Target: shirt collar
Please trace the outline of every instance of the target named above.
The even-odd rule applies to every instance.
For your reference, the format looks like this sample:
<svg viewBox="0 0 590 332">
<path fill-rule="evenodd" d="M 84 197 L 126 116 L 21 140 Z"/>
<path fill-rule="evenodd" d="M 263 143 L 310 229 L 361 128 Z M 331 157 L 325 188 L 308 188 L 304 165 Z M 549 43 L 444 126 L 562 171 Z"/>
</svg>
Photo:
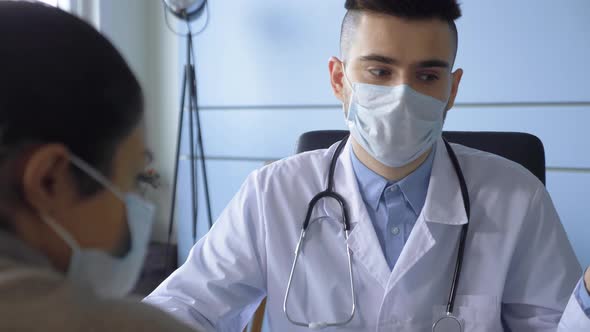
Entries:
<svg viewBox="0 0 590 332">
<path fill-rule="evenodd" d="M 434 160 L 434 156 L 436 152 L 436 147 L 433 148 L 428 157 L 416 170 L 403 179 L 398 182 L 398 185 L 402 192 L 414 211 L 415 215 L 420 215 L 425 203 L 428 190 L 431 173 Z"/>
<path fill-rule="evenodd" d="M 425 161 L 413 172 L 404 178 L 396 182 L 391 182 L 376 173 L 363 164 L 357 157 L 351 148 L 350 153 L 354 172 L 356 176 L 360 191 L 364 201 L 374 210 L 377 210 L 381 198 L 386 188 L 392 185 L 397 184 L 416 215 L 420 215 L 425 203 L 436 150 L 436 145 Z"/>
<path fill-rule="evenodd" d="M 386 179 L 374 172 L 362 163 L 351 148 L 350 151 L 350 157 L 361 195 L 366 204 L 368 204 L 373 210 L 377 210 L 380 199 L 389 182 Z"/>
</svg>

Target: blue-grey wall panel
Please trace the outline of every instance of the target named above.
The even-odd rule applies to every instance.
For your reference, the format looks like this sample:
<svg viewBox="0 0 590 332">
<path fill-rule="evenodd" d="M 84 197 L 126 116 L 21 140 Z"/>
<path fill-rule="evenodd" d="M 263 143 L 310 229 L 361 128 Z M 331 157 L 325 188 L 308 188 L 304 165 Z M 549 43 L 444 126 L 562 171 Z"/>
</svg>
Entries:
<svg viewBox="0 0 590 332">
<path fill-rule="evenodd" d="M 237 192 L 249 173 L 262 166 L 263 163 L 242 161 L 207 161 L 207 167 L 209 182 L 213 220 L 215 221 L 226 206 Z M 192 219 L 191 198 L 190 165 L 187 159 L 180 163 L 180 170 L 178 186 L 178 198 L 176 206 L 176 215 L 175 222 L 180 230 L 178 233 L 178 245 L 179 261 L 183 263 L 193 243 L 192 232 Z M 198 204 L 198 216 L 197 239 L 206 233 L 208 229 L 202 178 L 200 166 L 198 169 L 198 193 L 199 197 Z"/>
<path fill-rule="evenodd" d="M 493 131 L 516 131 L 532 133 L 540 137 L 545 146 L 547 163 L 548 167 L 590 167 L 590 154 L 584 151 L 590 151 L 590 140 L 587 136 L 586 124 L 590 122 L 590 103 L 588 106 L 572 107 L 537 107 L 483 108 L 458 108 L 449 113 L 445 130 L 470 130 Z"/>
<path fill-rule="evenodd" d="M 201 104 L 207 106 L 264 105 L 321 105 L 335 103 L 329 85 L 327 65 L 328 58 L 339 53 L 338 43 L 340 23 L 344 13 L 342 0 L 306 0 L 294 1 L 272 0 L 220 0 L 211 2 L 211 19 L 208 28 L 195 39 Z M 472 0 L 463 2 L 463 16 L 458 22 L 460 41 L 457 65 L 466 69 L 458 102 L 522 102 L 589 101 L 586 78 L 590 76 L 590 66 L 585 65 L 590 57 L 590 43 L 588 43 L 590 2 L 586 0 L 566 0 L 557 2 L 549 0 L 522 1 L 504 0 Z"/>
<path fill-rule="evenodd" d="M 202 112 L 204 141 L 206 149 L 205 153 L 212 156 L 251 157 L 262 157 L 281 158 L 293 154 L 297 140 L 300 134 L 312 130 L 335 129 L 346 129 L 343 112 L 339 109 L 315 109 L 296 109 L 282 110 L 278 109 L 260 110 L 215 110 Z M 185 154 L 189 149 L 184 149 Z"/>
<path fill-rule="evenodd" d="M 330 91 L 327 62 L 330 56 L 338 54 L 340 21 L 344 14 L 343 1 L 337 0 L 303 0 L 295 1 L 273 0 L 219 0 L 210 2 L 211 10 L 211 18 L 209 28 L 195 40 L 198 63 L 198 74 L 202 105 L 241 105 L 323 103 L 330 102 Z"/>
<path fill-rule="evenodd" d="M 214 110 L 202 112 L 204 138 L 207 155 L 216 156 L 251 158 L 280 158 L 293 154 L 296 141 L 301 133 L 312 130 L 329 129 L 345 129 L 343 114 L 341 109 L 311 109 L 265 110 Z M 487 107 L 481 108 L 459 107 L 449 112 L 445 130 L 518 131 L 533 133 L 542 139 L 546 148 L 548 167 L 590 167 L 590 153 L 583 153 L 590 150 L 590 141 L 587 137 L 586 124 L 590 123 L 590 103 L 588 106 L 566 107 Z M 187 154 L 189 150 L 185 148 L 183 153 Z"/>
<path fill-rule="evenodd" d="M 585 65 L 590 57 L 590 44 L 587 39 L 590 32 L 590 0 L 564 0 L 560 1 L 546 0 L 472 0 L 463 2 L 463 16 L 458 22 L 460 42 L 457 64 L 466 70 L 458 102 L 544 102 L 567 101 L 590 101 L 587 82 L 590 72 L 590 66 Z"/>
</svg>

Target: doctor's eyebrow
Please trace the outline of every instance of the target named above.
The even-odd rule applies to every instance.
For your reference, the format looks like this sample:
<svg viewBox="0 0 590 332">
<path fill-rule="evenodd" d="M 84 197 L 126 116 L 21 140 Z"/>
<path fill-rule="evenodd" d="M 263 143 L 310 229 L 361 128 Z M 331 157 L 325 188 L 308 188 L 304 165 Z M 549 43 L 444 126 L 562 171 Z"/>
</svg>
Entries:
<svg viewBox="0 0 590 332">
<path fill-rule="evenodd" d="M 396 59 L 390 57 L 377 54 L 371 54 L 359 57 L 360 62 L 378 62 L 389 65 L 395 65 L 400 63 L 400 61 Z"/>
<path fill-rule="evenodd" d="M 376 54 L 371 54 L 359 57 L 360 62 L 377 62 L 382 63 L 388 65 L 399 65 L 401 62 L 397 59 L 390 57 L 382 55 Z M 446 61 L 438 59 L 431 59 L 427 60 L 419 61 L 416 66 L 419 68 L 450 68 L 450 64 Z"/>
<path fill-rule="evenodd" d="M 422 68 L 433 68 L 437 67 L 442 68 L 450 68 L 450 64 L 446 61 L 441 60 L 437 59 L 430 59 L 432 60 L 427 60 L 418 62 L 417 67 Z"/>
</svg>

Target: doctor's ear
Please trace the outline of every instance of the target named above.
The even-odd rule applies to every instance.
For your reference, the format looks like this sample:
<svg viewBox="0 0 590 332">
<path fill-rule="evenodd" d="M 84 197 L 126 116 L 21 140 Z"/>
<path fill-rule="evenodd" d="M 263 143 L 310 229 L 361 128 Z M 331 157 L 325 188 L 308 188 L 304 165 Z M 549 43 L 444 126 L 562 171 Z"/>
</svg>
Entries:
<svg viewBox="0 0 590 332">
<path fill-rule="evenodd" d="M 329 69 L 331 85 L 333 90 L 334 95 L 344 104 L 348 101 L 346 101 L 347 97 L 344 85 L 344 78 L 343 65 L 341 61 L 336 57 L 331 57 L 329 61 Z"/>
<path fill-rule="evenodd" d="M 21 171 L 18 178 L 23 199 L 25 204 L 37 212 L 50 213 L 56 209 L 60 209 L 67 208 L 70 202 L 77 197 L 77 190 L 73 176 L 70 170 L 69 154 L 68 150 L 65 146 L 58 144 L 48 144 L 36 147 L 26 154 L 19 164 Z"/>
<path fill-rule="evenodd" d="M 460 68 L 451 74 L 451 91 L 448 103 L 445 111 L 449 111 L 454 105 L 456 97 L 458 93 L 459 87 L 463 74 L 463 70 Z"/>
</svg>

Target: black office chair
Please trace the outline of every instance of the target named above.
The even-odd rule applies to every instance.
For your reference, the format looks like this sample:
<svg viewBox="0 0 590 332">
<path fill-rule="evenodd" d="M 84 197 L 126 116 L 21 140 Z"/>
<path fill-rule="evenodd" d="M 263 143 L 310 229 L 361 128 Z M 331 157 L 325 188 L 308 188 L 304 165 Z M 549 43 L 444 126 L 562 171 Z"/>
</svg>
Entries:
<svg viewBox="0 0 590 332">
<path fill-rule="evenodd" d="M 546 180 L 545 157 L 544 147 L 540 139 L 533 135 L 524 133 L 510 132 L 469 132 L 449 131 L 442 134 L 448 141 L 491 153 L 498 155 L 518 163 L 525 167 L 533 174 L 544 184 Z M 308 132 L 300 136 L 297 148 L 297 153 L 326 148 L 343 139 L 350 132 L 342 130 L 325 130 Z"/>
</svg>

